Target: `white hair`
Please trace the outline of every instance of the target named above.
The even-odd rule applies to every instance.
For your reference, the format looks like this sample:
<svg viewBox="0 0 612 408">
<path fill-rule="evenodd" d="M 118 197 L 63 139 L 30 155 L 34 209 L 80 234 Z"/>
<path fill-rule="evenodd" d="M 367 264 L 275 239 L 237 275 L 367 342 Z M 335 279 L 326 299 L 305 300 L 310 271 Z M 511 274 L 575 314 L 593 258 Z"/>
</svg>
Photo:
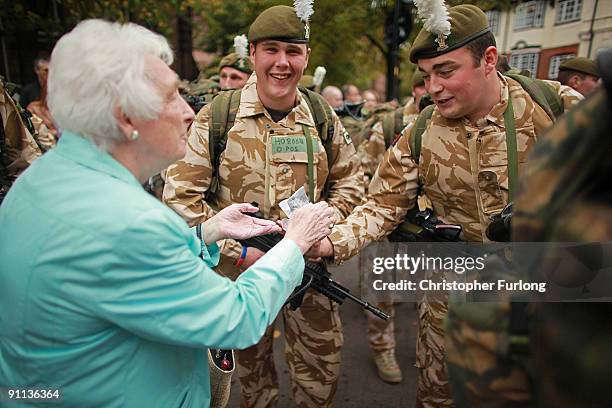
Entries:
<svg viewBox="0 0 612 408">
<path fill-rule="evenodd" d="M 48 86 L 48 104 L 54 119 L 62 130 L 69 130 L 89 139 L 102 149 L 107 151 L 116 141 L 124 138 L 118 127 L 114 112 L 117 105 L 128 117 L 149 120 L 157 118 L 163 108 L 163 96 L 147 67 L 147 56 L 157 57 L 169 65 L 173 62 L 173 54 L 165 38 L 131 22 L 126 24 L 114 23 L 96 19 L 82 21 L 70 32 L 62 37 L 53 49 L 49 71 Z"/>
</svg>

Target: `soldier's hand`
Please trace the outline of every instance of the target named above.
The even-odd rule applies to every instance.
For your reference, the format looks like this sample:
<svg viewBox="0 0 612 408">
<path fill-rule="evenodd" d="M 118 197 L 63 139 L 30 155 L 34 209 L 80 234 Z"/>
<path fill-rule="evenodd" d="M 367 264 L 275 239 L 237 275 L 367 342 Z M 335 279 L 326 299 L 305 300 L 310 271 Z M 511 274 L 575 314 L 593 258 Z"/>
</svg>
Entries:
<svg viewBox="0 0 612 408">
<path fill-rule="evenodd" d="M 312 261 L 315 262 L 321 261 L 322 258 L 332 257 L 334 253 L 332 244 L 330 239 L 327 237 L 322 240 L 314 244 L 310 249 L 305 255 L 307 257 Z"/>
</svg>

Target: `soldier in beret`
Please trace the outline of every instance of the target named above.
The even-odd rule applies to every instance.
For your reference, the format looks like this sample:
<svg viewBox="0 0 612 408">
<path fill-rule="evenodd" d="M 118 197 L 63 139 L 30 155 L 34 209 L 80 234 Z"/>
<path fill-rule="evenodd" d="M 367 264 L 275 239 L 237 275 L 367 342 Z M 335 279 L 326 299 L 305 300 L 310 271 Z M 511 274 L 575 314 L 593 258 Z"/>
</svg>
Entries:
<svg viewBox="0 0 612 408">
<path fill-rule="evenodd" d="M 237 202 L 257 202 L 265 218 L 275 220 L 286 217 L 278 205 L 301 187 L 305 188 L 313 202 L 325 200 L 336 210 L 336 220 L 341 221 L 363 198 L 363 173 L 353 145 L 338 118 L 320 95 L 304 93 L 297 88 L 310 56 L 308 18 L 302 11 L 286 6 L 274 6 L 263 11 L 252 24 L 248 34 L 253 73 L 240 93 L 240 99 L 235 121 L 227 132 L 227 144 L 220 157 L 218 172 L 218 188 L 205 199 L 210 190 L 212 173 L 209 145 L 209 119 L 214 101 L 199 112 L 190 133 L 186 156 L 168 169 L 163 200 L 192 226 L 209 218 L 219 210 Z M 297 310 L 284 309 L 285 346 L 295 404 L 301 407 L 327 407 L 331 405 L 338 383 L 340 364 L 340 349 L 343 342 L 338 304 L 309 289 Z M 273 355 L 273 338 L 274 328 L 272 324 L 257 345 L 237 352 L 237 371 L 240 378 L 242 407 L 258 407 L 277 406 L 279 390 Z M 246 268 L 262 256 L 263 252 L 227 239 L 223 245 L 218 272 L 234 279 Z M 331 130 L 325 136 L 319 133 L 308 101 L 324 103 L 329 109 Z M 305 143 L 313 143 L 310 160 Z M 323 143 L 324 137 L 331 138 L 331 142 Z"/>
<path fill-rule="evenodd" d="M 243 87 L 246 83 L 252 72 L 249 61 L 240 59 L 236 53 L 230 53 L 221 60 L 219 66 L 219 83 L 222 90 L 231 89 L 238 89 Z M 243 65 L 239 64 L 242 60 Z"/>
<path fill-rule="evenodd" d="M 252 68 L 251 63 L 248 57 L 248 41 L 244 35 L 234 37 L 234 46 L 235 52 L 229 54 L 222 58 L 219 65 L 219 84 L 222 90 L 233 89 L 240 89 L 244 86 L 252 73 Z"/>
<path fill-rule="evenodd" d="M 341 262 L 356 254 L 364 245 L 388 235 L 404 218 L 408 210 L 414 207 L 419 190 L 429 198 L 434 214 L 445 224 L 456 224 L 462 227 L 461 240 L 475 242 L 489 241 L 485 233 L 491 216 L 498 214 L 512 199 L 514 170 L 507 164 L 516 163 L 519 174 L 536 139 L 554 121 L 518 82 L 497 72 L 498 49 L 484 12 L 474 5 L 460 5 L 447 9 L 441 1 L 428 2 L 428 19 L 412 45 L 410 58 L 423 74 L 426 89 L 436 105 L 422 135 L 420 155 L 415 158 L 410 143 L 413 126 L 407 126 L 397 141 L 385 154 L 370 184 L 366 202 L 357 208 L 342 223 L 336 224 L 330 236 L 322 241 L 315 255 L 332 256 L 335 262 Z M 417 365 L 419 372 L 417 387 L 417 407 L 451 407 L 455 405 L 451 394 L 446 363 L 445 332 L 443 323 L 447 315 L 448 295 L 427 293 L 419 304 L 419 333 L 417 337 Z M 491 383 L 499 394 L 519 402 L 526 398 L 520 387 L 525 384 L 525 377 L 512 377 L 513 372 L 503 372 Z M 582 98 L 577 92 L 556 82 L 549 82 L 550 86 L 567 108 Z M 497 362 L 493 359 L 462 359 L 465 347 L 453 347 L 456 356 L 452 361 L 454 365 Z M 507 137 L 516 139 L 516 151 L 507 149 Z M 480 355 L 494 355 L 493 350 L 484 344 Z M 487 367 L 468 367 L 482 374 Z M 511 120 L 516 132 L 505 131 Z"/>
<path fill-rule="evenodd" d="M 600 77 L 596 63 L 590 59 L 582 57 L 577 57 L 566 60 L 559 67 L 558 81 L 563 84 L 571 87 L 586 97 L 588 95 L 598 86 Z"/>
</svg>

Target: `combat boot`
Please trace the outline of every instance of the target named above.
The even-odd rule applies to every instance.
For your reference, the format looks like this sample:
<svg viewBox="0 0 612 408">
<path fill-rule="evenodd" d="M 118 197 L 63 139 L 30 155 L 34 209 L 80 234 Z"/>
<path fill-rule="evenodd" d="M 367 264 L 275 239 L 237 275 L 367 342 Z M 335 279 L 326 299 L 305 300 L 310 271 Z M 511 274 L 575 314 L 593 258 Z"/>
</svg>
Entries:
<svg viewBox="0 0 612 408">
<path fill-rule="evenodd" d="M 402 380 L 402 373 L 400 368 L 395 357 L 394 349 L 390 349 L 383 352 L 379 354 L 375 357 L 375 361 L 379 377 L 384 381 L 390 383 L 400 383 Z"/>
</svg>

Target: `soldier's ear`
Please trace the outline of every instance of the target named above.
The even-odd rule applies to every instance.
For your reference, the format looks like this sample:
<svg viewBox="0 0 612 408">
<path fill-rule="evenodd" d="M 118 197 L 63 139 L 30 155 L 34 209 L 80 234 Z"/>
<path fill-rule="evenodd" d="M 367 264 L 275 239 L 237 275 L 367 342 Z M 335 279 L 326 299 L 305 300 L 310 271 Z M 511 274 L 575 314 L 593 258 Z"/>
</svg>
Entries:
<svg viewBox="0 0 612 408">
<path fill-rule="evenodd" d="M 488 76 L 491 72 L 496 73 L 496 67 L 498 60 L 498 52 L 497 48 L 493 46 L 489 46 L 485 51 L 483 58 L 485 73 Z"/>
<path fill-rule="evenodd" d="M 304 70 L 308 66 L 309 58 L 309 57 L 311 53 L 311 48 L 307 47 L 306 54 Z"/>
<path fill-rule="evenodd" d="M 256 47 L 256 43 L 250 43 L 249 46 L 249 58 L 251 62 L 251 63 L 254 67 L 254 56 Z"/>
</svg>

